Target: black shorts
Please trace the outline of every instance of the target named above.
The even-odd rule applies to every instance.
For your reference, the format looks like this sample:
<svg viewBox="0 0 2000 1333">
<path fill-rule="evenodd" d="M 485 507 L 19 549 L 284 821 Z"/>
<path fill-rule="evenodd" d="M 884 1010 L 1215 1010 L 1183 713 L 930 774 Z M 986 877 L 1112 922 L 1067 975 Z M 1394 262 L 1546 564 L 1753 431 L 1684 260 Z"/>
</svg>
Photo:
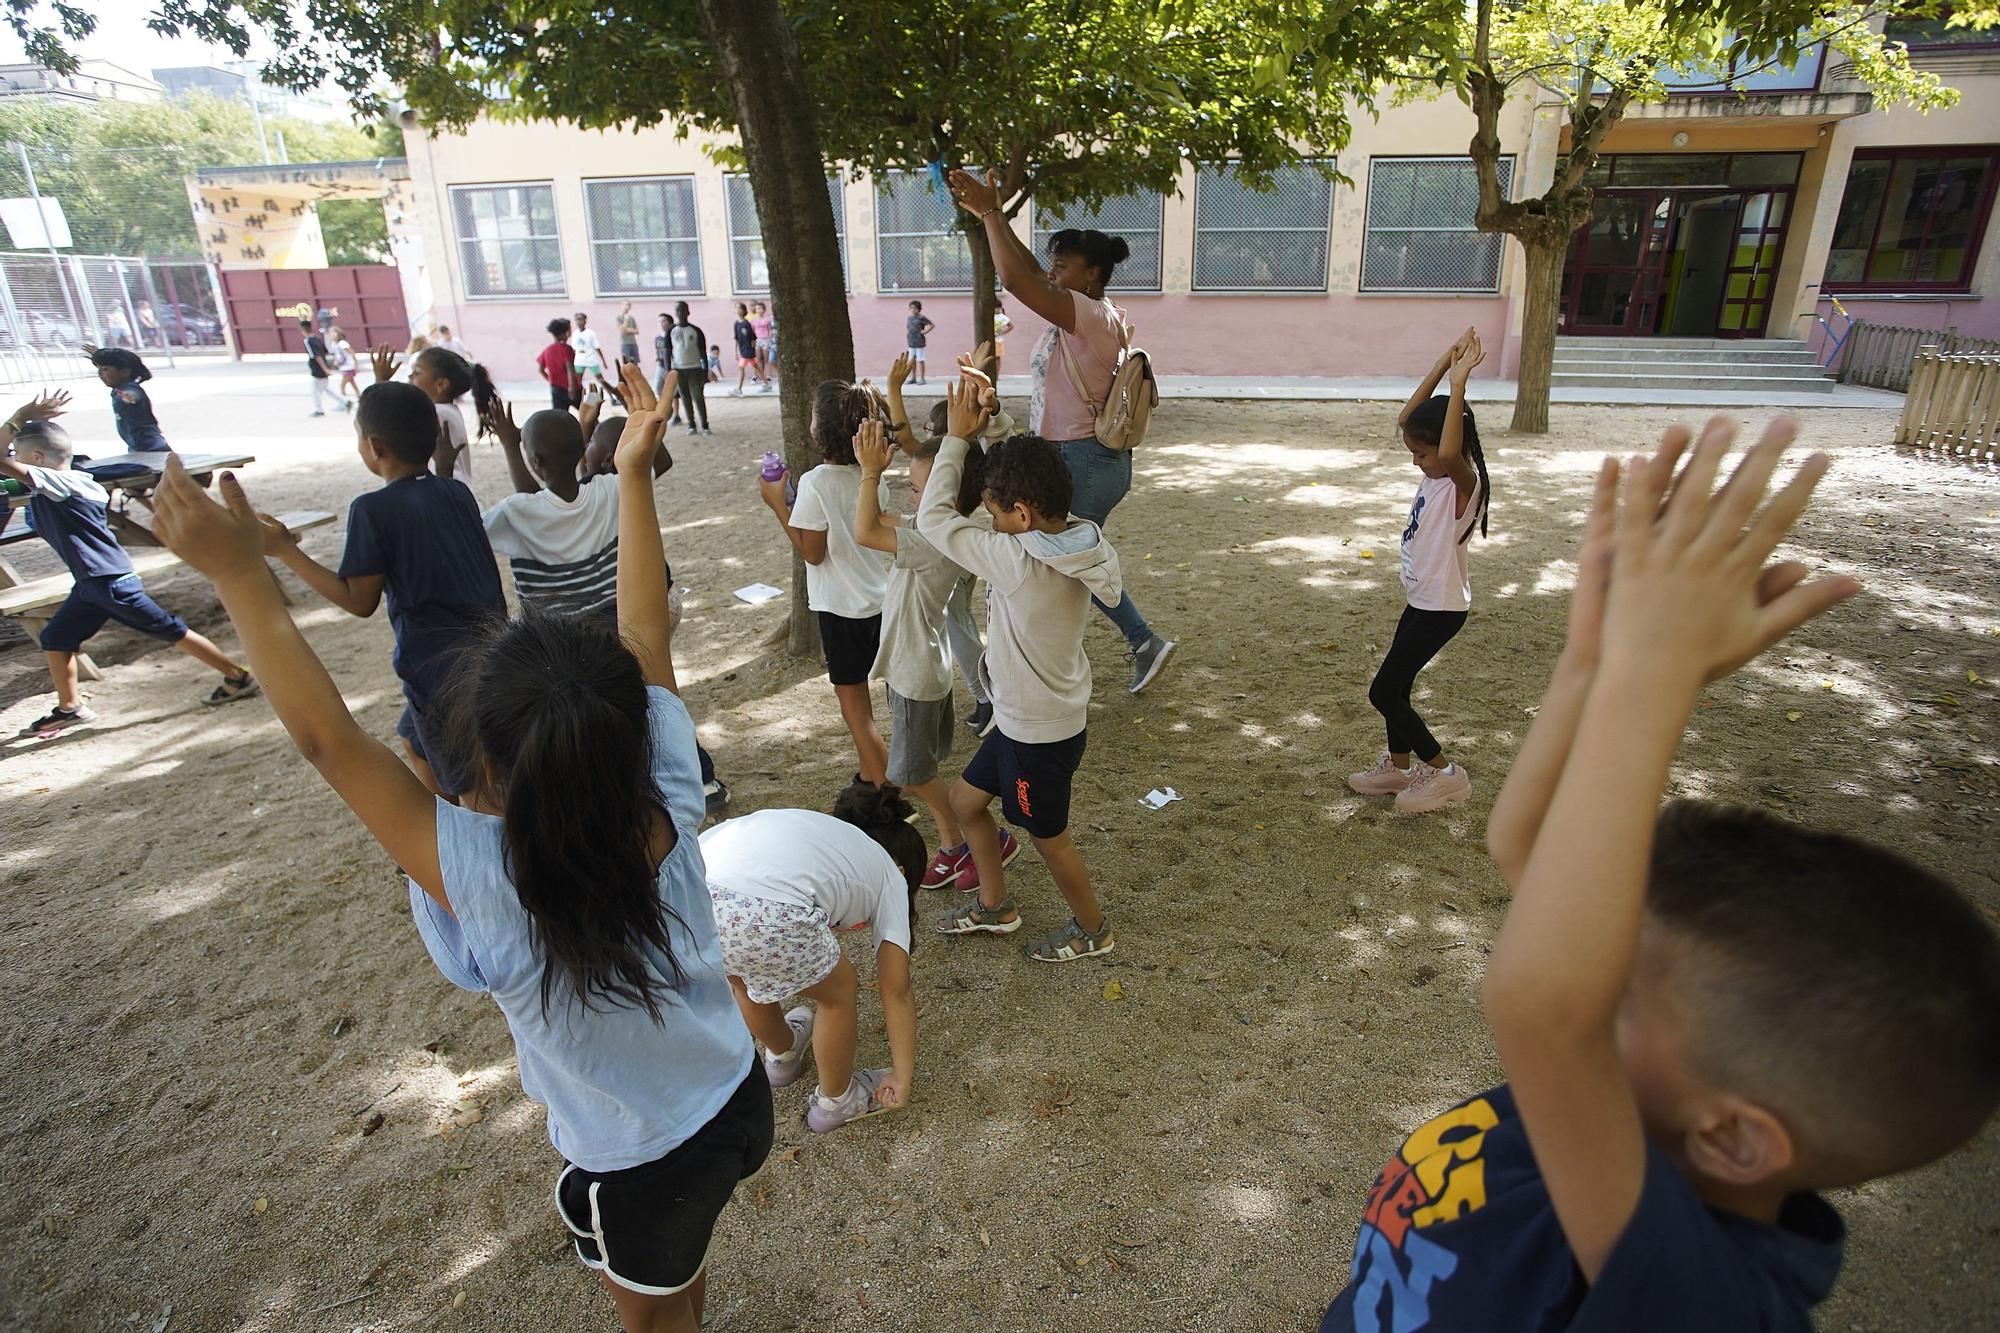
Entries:
<svg viewBox="0 0 2000 1333">
<path fill-rule="evenodd" d="M 986 736 L 961 777 L 969 786 L 999 796 L 1006 820 L 1038 838 L 1057 837 L 1068 828 L 1073 776 L 1086 749 L 1087 730 L 1061 741 L 1045 743 L 1017 742 L 996 729 Z"/>
<path fill-rule="evenodd" d="M 44 626 L 38 642 L 45 651 L 75 653 L 110 620 L 143 634 L 167 642 L 180 642 L 190 631 L 183 620 L 163 609 L 149 597 L 138 574 L 88 577 L 76 580 L 66 600 Z"/>
<path fill-rule="evenodd" d="M 471 784 L 462 767 L 454 761 L 448 735 L 436 706 L 420 710 L 406 695 L 406 702 L 397 724 L 397 734 L 407 742 L 412 753 L 428 765 L 440 789 L 449 795 L 457 796 L 470 788 Z"/>
<path fill-rule="evenodd" d="M 836 686 L 866 683 L 869 678 L 880 647 L 881 614 L 864 618 L 852 618 L 821 610 L 817 615 L 824 657 L 831 682 Z"/>
<path fill-rule="evenodd" d="M 580 406 L 580 402 L 573 401 L 570 393 L 565 387 L 551 383 L 550 390 L 552 409 L 566 412 L 574 406 Z"/>
<path fill-rule="evenodd" d="M 717 1220 L 738 1182 L 755 1173 L 769 1156 L 774 1133 L 772 1094 L 760 1061 L 753 1059 L 749 1074 L 722 1109 L 692 1137 L 655 1162 L 612 1172 L 592 1173 L 567 1163 L 556 1184 L 556 1204 L 582 1262 L 627 1290 L 650 1295 L 671 1295 L 684 1289 L 702 1274 Z"/>
</svg>

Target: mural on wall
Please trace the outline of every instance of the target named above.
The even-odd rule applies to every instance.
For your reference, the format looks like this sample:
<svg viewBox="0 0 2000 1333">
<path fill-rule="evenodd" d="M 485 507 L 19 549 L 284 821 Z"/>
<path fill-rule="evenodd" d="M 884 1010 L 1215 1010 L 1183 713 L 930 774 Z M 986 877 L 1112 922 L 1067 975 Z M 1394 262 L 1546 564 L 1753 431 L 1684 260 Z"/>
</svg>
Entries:
<svg viewBox="0 0 2000 1333">
<path fill-rule="evenodd" d="M 326 267 L 328 260 L 317 209 L 312 199 L 268 188 L 196 185 L 191 188 L 196 222 L 204 256 L 222 268 L 304 269 Z"/>
</svg>

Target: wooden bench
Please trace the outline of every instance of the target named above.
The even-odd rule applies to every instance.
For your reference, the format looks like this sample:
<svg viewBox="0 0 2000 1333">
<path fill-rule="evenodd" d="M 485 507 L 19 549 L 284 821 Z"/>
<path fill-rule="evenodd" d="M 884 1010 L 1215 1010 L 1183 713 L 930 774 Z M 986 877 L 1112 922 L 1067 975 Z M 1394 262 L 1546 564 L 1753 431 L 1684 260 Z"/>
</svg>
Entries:
<svg viewBox="0 0 2000 1333">
<path fill-rule="evenodd" d="M 4 560 L 0 563 L 0 612 L 0 616 L 19 620 L 31 639 L 39 646 L 41 633 L 54 614 L 67 599 L 74 585 L 68 573 L 21 582 Z M 177 567 L 182 560 L 161 547 L 130 554 L 134 573 L 143 578 Z M 324 511 L 292 511 L 274 516 L 293 535 L 334 522 L 336 514 Z M 77 653 L 75 658 L 80 679 L 100 680 L 103 674 L 87 653 Z M 279 584 L 280 594 L 288 606 L 292 601 Z"/>
</svg>

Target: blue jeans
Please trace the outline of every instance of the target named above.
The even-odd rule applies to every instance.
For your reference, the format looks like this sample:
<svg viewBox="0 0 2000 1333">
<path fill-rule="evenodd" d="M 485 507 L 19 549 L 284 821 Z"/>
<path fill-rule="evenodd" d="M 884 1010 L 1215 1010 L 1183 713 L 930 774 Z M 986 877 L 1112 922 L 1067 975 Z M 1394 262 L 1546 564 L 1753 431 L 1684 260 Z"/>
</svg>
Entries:
<svg viewBox="0 0 2000 1333">
<path fill-rule="evenodd" d="M 1131 452 L 1110 450 L 1092 437 L 1057 442 L 1072 478 L 1071 513 L 1104 527 L 1111 512 L 1130 490 L 1132 477 Z M 1151 639 L 1153 632 L 1128 591 L 1116 606 L 1109 606 L 1093 596 L 1093 602 L 1118 628 L 1134 651 L 1141 648 Z"/>
</svg>

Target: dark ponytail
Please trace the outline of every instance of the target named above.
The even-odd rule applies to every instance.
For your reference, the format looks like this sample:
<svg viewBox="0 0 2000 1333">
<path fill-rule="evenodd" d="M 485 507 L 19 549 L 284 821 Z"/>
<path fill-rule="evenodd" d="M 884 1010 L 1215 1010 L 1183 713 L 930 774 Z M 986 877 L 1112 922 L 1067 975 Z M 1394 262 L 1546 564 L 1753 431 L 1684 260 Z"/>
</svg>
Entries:
<svg viewBox="0 0 2000 1333">
<path fill-rule="evenodd" d="M 487 370 L 482 363 L 474 362 L 470 366 L 472 378 L 472 392 L 479 435 L 483 437 L 487 432 L 489 409 L 500 403 L 500 395 Z"/>
<path fill-rule="evenodd" d="M 1479 479 L 1478 529 L 1482 537 L 1487 535 L 1491 493 L 1489 476 L 1473 410 L 1469 404 L 1463 404 L 1461 423 L 1461 442 L 1464 453 L 1472 461 Z M 1451 401 L 1446 395 L 1434 395 L 1412 411 L 1403 424 L 1405 434 L 1421 443 L 1438 446 Z M 1469 523 L 1458 541 L 1461 545 L 1469 541 L 1474 526 Z"/>
<path fill-rule="evenodd" d="M 853 438 L 862 424 L 875 410 L 874 399 L 866 387 L 832 379 L 821 382 L 814 390 L 811 427 L 813 442 L 825 462 L 838 465 L 854 464 L 857 460 L 853 448 Z"/>
<path fill-rule="evenodd" d="M 899 787 L 885 783 L 880 787 L 857 779 L 836 796 L 832 812 L 834 816 L 863 830 L 891 856 L 906 877 L 909 893 L 912 951 L 919 931 L 915 927 L 917 916 L 917 894 L 929 862 L 925 838 L 907 821 L 916 811 Z"/>
<path fill-rule="evenodd" d="M 531 922 L 534 946 L 543 965 L 541 1000 L 545 1016 L 560 991 L 586 1008 L 639 1007 L 661 1023 L 666 992 L 683 984 L 685 973 L 672 948 L 669 923 L 680 918 L 660 900 L 649 836 L 657 816 L 671 820 L 655 782 L 647 694 L 640 665 L 606 619 L 530 612 L 499 627 L 460 669 L 451 710 L 460 752 L 473 760 L 471 772 L 483 772 L 502 808 L 502 838 L 506 871 Z M 664 985 L 649 964 L 649 951 L 663 958 L 672 979 Z"/>
</svg>

